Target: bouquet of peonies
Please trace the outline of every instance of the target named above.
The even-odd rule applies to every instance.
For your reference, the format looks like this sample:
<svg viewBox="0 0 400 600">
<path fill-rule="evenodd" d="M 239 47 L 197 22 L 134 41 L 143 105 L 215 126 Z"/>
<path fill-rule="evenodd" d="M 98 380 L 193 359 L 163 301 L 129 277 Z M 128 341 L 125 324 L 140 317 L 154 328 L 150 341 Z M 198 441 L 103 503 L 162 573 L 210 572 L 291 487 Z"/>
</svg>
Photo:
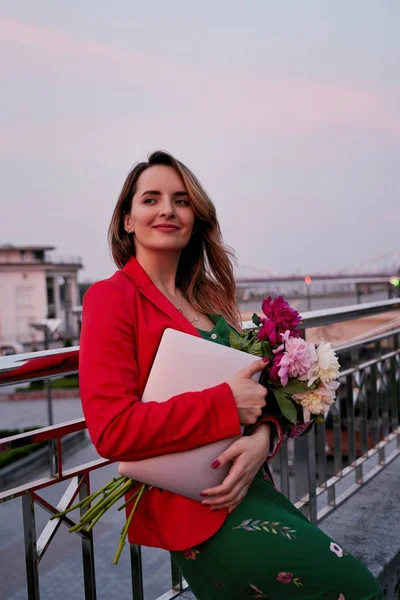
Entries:
<svg viewBox="0 0 400 600">
<path fill-rule="evenodd" d="M 306 342 L 297 327 L 302 317 L 296 312 L 281 295 L 274 299 L 267 297 L 262 302 L 263 317 L 254 314 L 252 320 L 255 327 L 238 334 L 231 332 L 231 347 L 268 359 L 270 364 L 261 372 L 260 382 L 273 394 L 276 403 L 268 396 L 267 406 L 269 415 L 275 412 L 282 425 L 285 434 L 293 437 L 306 429 L 301 425 L 311 425 L 314 421 L 320 423 L 334 401 L 337 389 L 340 365 L 330 343 L 321 342 L 318 346 Z"/>
<path fill-rule="evenodd" d="M 260 382 L 273 394 L 274 399 L 268 396 L 267 409 L 269 414 L 274 414 L 279 420 L 285 435 L 291 437 L 304 433 L 314 421 L 321 422 L 334 400 L 338 385 L 339 363 L 330 343 L 322 343 L 316 347 L 301 338 L 301 332 L 296 328 L 300 321 L 300 315 L 280 296 L 275 299 L 268 297 L 262 303 L 263 318 L 253 315 L 254 328 L 246 330 L 241 333 L 232 332 L 230 343 L 231 347 L 269 360 L 269 364 L 261 372 Z M 82 511 L 79 521 L 68 531 L 84 531 L 89 532 L 110 507 L 124 497 L 127 492 L 131 493 L 129 499 L 117 509 L 121 510 L 132 504 L 128 518 L 122 529 L 116 554 L 113 563 L 117 564 L 131 523 L 141 498 L 150 486 L 132 480 L 127 477 L 121 476 L 113 479 L 107 484 L 78 503 L 63 511 L 53 515 L 51 519 L 62 518 L 68 513 L 78 508 Z"/>
</svg>

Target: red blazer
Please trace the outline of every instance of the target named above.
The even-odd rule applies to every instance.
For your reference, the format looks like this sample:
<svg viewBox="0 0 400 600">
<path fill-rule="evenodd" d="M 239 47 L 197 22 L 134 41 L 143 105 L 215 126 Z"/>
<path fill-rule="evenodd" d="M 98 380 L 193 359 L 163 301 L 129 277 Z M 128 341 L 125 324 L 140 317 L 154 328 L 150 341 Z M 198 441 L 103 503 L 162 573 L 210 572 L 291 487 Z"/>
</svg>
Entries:
<svg viewBox="0 0 400 600">
<path fill-rule="evenodd" d="M 163 331 L 169 327 L 197 336 L 198 332 L 152 282 L 134 257 L 109 279 L 94 283 L 84 296 L 79 361 L 80 385 L 83 410 L 90 436 L 99 454 L 111 460 L 137 460 L 163 454 L 187 450 L 225 438 L 240 435 L 240 426 L 237 409 L 231 389 L 226 383 L 198 392 L 180 394 L 163 403 L 141 403 L 140 401 Z M 228 515 L 227 510 L 213 511 L 198 502 L 170 492 L 151 489 L 142 497 L 128 535 L 129 542 L 172 550 L 182 550 L 198 544 L 212 536 L 220 527 Z"/>
</svg>

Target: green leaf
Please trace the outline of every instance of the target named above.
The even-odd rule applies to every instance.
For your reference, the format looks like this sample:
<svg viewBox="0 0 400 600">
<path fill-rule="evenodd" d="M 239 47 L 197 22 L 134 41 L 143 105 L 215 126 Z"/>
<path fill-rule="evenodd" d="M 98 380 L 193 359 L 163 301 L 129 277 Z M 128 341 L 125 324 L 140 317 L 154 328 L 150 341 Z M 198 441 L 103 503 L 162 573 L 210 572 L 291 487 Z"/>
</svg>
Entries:
<svg viewBox="0 0 400 600">
<path fill-rule="evenodd" d="M 261 342 L 262 353 L 263 351 L 263 356 L 265 356 L 271 359 L 273 359 L 274 356 L 270 342 L 264 341 Z"/>
<path fill-rule="evenodd" d="M 241 337 L 237 334 L 235 332 L 231 331 L 230 334 L 230 347 L 239 350 L 243 349 L 242 348 Z"/>
<path fill-rule="evenodd" d="M 307 385 L 307 381 L 301 381 L 297 379 L 289 379 L 288 383 L 286 386 L 282 387 L 282 391 L 286 394 L 290 396 L 295 395 L 293 394 L 303 393 L 310 390 L 310 389 Z"/>
<path fill-rule="evenodd" d="M 258 341 L 249 342 L 247 346 L 246 345 L 246 350 L 255 355 L 261 357 L 263 356 L 261 342 L 260 340 L 256 340 Z"/>
<path fill-rule="evenodd" d="M 285 417 L 292 423 L 297 424 L 297 411 L 294 405 L 292 400 L 282 391 L 274 388 L 273 392 L 275 396 L 278 403 L 280 409 Z"/>
<path fill-rule="evenodd" d="M 257 326 L 259 326 L 261 321 L 260 317 L 255 313 L 253 313 L 251 321 Z"/>
</svg>

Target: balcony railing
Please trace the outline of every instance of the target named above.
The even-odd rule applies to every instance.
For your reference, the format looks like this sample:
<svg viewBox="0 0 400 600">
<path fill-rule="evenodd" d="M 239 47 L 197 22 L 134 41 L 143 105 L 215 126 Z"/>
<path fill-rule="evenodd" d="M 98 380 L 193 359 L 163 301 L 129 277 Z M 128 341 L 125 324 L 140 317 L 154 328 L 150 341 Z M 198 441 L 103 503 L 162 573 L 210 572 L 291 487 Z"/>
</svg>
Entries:
<svg viewBox="0 0 400 600">
<path fill-rule="evenodd" d="M 314 433 L 292 440 L 283 445 L 273 465 L 280 488 L 315 524 L 333 511 L 400 454 L 399 410 L 400 406 L 400 328 L 337 348 L 342 366 L 338 397 L 324 423 L 314 429 Z M 46 477 L 0 492 L 0 503 L 21 497 L 25 548 L 27 595 L 29 600 L 40 599 L 39 564 L 60 527 L 73 525 L 72 518 L 48 521 L 40 535 L 36 534 L 36 506 L 40 506 L 51 515 L 72 505 L 77 498 L 83 499 L 90 493 L 91 475 L 111 462 L 101 458 L 70 469 L 64 469 L 61 439 L 65 436 L 86 429 L 84 418 L 0 440 L 0 451 L 7 449 L 16 439 L 27 444 L 48 441 L 50 453 L 50 472 Z M 78 369 L 78 347 L 0 358 L 0 386 L 76 373 Z M 304 329 L 336 323 L 400 309 L 400 300 L 392 300 L 343 308 L 305 313 L 301 326 Z M 81 539 L 85 600 L 96 600 L 96 577 L 94 557 L 93 532 L 84 531 L 77 534 Z M 140 546 L 130 545 L 130 558 L 133 599 L 143 600 L 143 573 Z M 171 586 L 158 600 L 166 600 L 181 596 L 186 586 L 175 566 L 171 564 Z M 41 495 L 41 491 L 62 481 L 70 482 L 58 503 L 51 503 Z"/>
<path fill-rule="evenodd" d="M 82 265 L 82 258 L 78 256 L 62 256 L 54 255 L 50 253 L 46 253 L 44 257 L 44 262 L 51 264 L 60 265 Z"/>
</svg>

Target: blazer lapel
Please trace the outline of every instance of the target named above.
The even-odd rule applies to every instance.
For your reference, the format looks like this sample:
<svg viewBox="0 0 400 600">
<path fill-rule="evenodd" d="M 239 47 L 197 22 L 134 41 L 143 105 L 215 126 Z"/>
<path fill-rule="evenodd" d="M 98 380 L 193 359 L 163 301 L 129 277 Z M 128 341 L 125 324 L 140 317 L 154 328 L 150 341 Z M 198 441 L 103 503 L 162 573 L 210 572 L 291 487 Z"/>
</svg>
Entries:
<svg viewBox="0 0 400 600">
<path fill-rule="evenodd" d="M 183 315 L 154 284 L 134 256 L 133 256 L 123 268 L 123 271 L 136 286 L 141 294 L 154 304 L 160 310 L 176 323 L 180 330 L 186 333 L 200 337 L 202 337 L 197 330 Z"/>
</svg>

